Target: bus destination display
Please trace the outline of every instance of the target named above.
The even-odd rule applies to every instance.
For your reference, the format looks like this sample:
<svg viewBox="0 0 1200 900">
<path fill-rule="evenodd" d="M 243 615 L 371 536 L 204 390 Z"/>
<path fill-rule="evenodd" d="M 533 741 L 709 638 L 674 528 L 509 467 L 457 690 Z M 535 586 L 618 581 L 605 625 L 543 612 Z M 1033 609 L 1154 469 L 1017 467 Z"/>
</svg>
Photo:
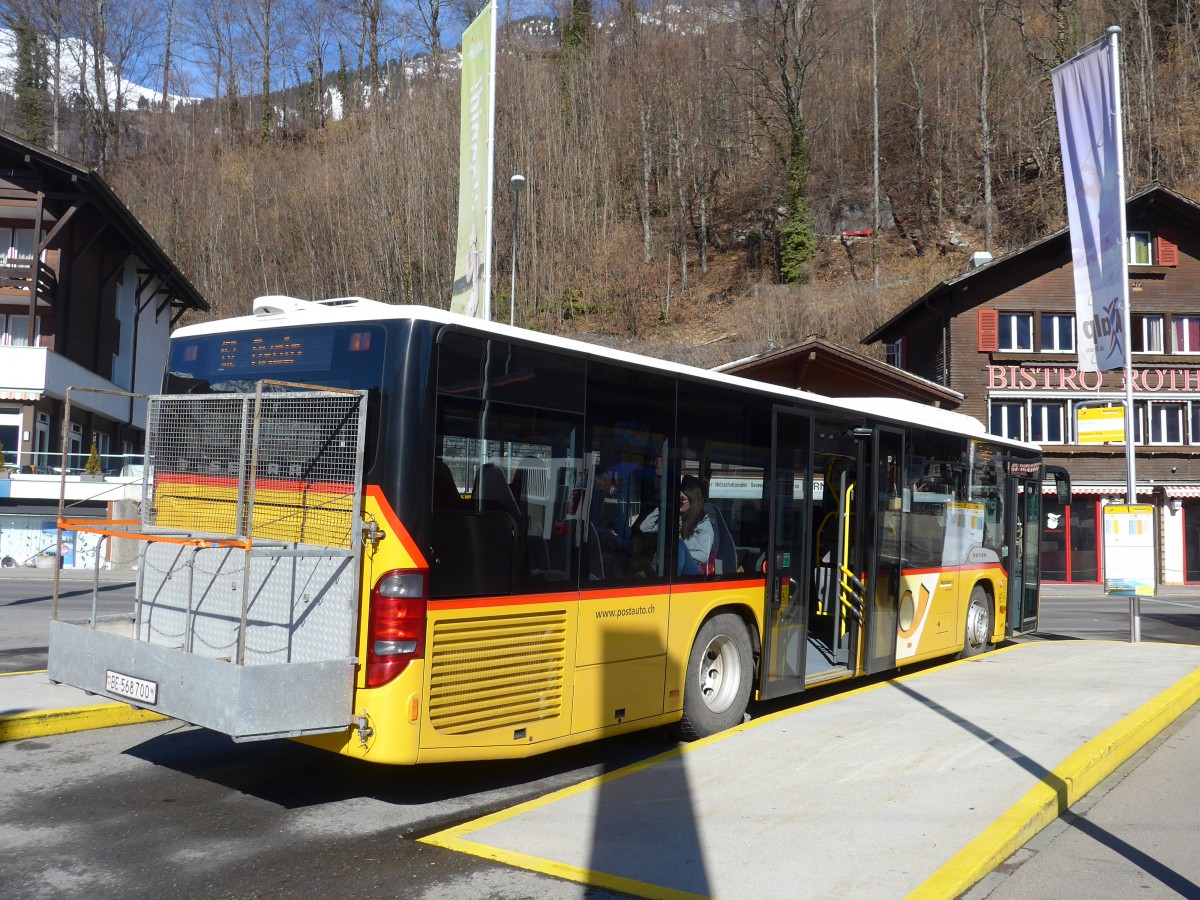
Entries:
<svg viewBox="0 0 1200 900">
<path fill-rule="evenodd" d="M 285 369 L 326 370 L 330 362 L 333 342 L 331 334 L 293 332 L 253 336 L 243 335 L 229 336 L 221 341 L 219 369 L 226 372 L 250 372 L 263 369 Z"/>
</svg>

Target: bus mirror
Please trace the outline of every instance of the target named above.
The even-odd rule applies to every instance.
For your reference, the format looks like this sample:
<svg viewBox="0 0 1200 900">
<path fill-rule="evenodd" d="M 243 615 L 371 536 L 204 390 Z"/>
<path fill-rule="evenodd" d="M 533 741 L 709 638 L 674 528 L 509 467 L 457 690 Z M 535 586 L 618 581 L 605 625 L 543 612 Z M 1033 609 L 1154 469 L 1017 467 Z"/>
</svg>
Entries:
<svg viewBox="0 0 1200 900">
<path fill-rule="evenodd" d="M 1064 468 L 1057 466 L 1046 466 L 1046 474 L 1053 478 L 1058 503 L 1064 506 L 1071 504 L 1071 488 L 1070 475 Z"/>
</svg>

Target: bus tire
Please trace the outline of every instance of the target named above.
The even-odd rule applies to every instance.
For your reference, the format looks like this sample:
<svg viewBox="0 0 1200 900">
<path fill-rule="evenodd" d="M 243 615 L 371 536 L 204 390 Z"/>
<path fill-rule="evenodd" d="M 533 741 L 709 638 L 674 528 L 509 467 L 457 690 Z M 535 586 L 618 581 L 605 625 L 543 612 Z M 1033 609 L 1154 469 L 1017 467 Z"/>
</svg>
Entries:
<svg viewBox="0 0 1200 900">
<path fill-rule="evenodd" d="M 963 648 L 959 655 L 960 660 L 981 654 L 987 649 L 993 629 L 992 606 L 990 598 L 982 585 L 975 585 L 971 593 L 967 610 Z"/>
<path fill-rule="evenodd" d="M 751 642 L 744 621 L 735 613 L 721 613 L 707 620 L 696 635 L 689 655 L 683 699 L 683 715 L 679 726 L 680 736 L 685 740 L 692 740 L 718 733 L 742 722 L 752 688 L 753 663 Z"/>
</svg>

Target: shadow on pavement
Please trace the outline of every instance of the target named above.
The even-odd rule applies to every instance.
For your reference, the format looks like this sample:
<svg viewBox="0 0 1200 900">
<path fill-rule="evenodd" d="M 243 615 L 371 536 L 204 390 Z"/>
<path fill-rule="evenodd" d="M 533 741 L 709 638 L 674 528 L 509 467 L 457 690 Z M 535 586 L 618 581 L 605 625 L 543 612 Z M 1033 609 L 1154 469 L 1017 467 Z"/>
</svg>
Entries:
<svg viewBox="0 0 1200 900">
<path fill-rule="evenodd" d="M 178 723 L 176 728 L 124 751 L 130 756 L 261 799 L 290 810 L 358 798 L 369 798 L 410 807 L 498 791 L 496 798 L 485 810 L 472 803 L 469 816 L 482 815 L 655 755 L 673 746 L 660 731 L 643 732 L 520 760 L 487 761 L 396 767 L 363 762 L 284 739 L 237 743 L 222 734 Z M 453 821 L 429 821 L 417 836 L 446 827 Z"/>
</svg>

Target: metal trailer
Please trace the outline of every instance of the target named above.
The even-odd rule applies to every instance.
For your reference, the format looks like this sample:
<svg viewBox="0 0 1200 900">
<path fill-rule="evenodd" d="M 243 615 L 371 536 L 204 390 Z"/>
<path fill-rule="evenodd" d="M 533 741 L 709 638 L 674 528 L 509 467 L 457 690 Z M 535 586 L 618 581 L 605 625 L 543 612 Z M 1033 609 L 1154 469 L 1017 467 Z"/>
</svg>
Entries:
<svg viewBox="0 0 1200 900">
<path fill-rule="evenodd" d="M 264 381 L 247 393 L 147 397 L 147 445 L 140 515 L 136 522 L 71 520 L 60 500 L 59 527 L 141 540 L 135 602 L 127 615 L 97 617 L 95 586 L 91 616 L 81 621 L 59 621 L 56 578 L 49 651 L 49 678 L 229 735 L 240 741 L 341 731 L 351 726 L 357 648 L 362 540 L 361 502 L 366 393 Z"/>
</svg>

